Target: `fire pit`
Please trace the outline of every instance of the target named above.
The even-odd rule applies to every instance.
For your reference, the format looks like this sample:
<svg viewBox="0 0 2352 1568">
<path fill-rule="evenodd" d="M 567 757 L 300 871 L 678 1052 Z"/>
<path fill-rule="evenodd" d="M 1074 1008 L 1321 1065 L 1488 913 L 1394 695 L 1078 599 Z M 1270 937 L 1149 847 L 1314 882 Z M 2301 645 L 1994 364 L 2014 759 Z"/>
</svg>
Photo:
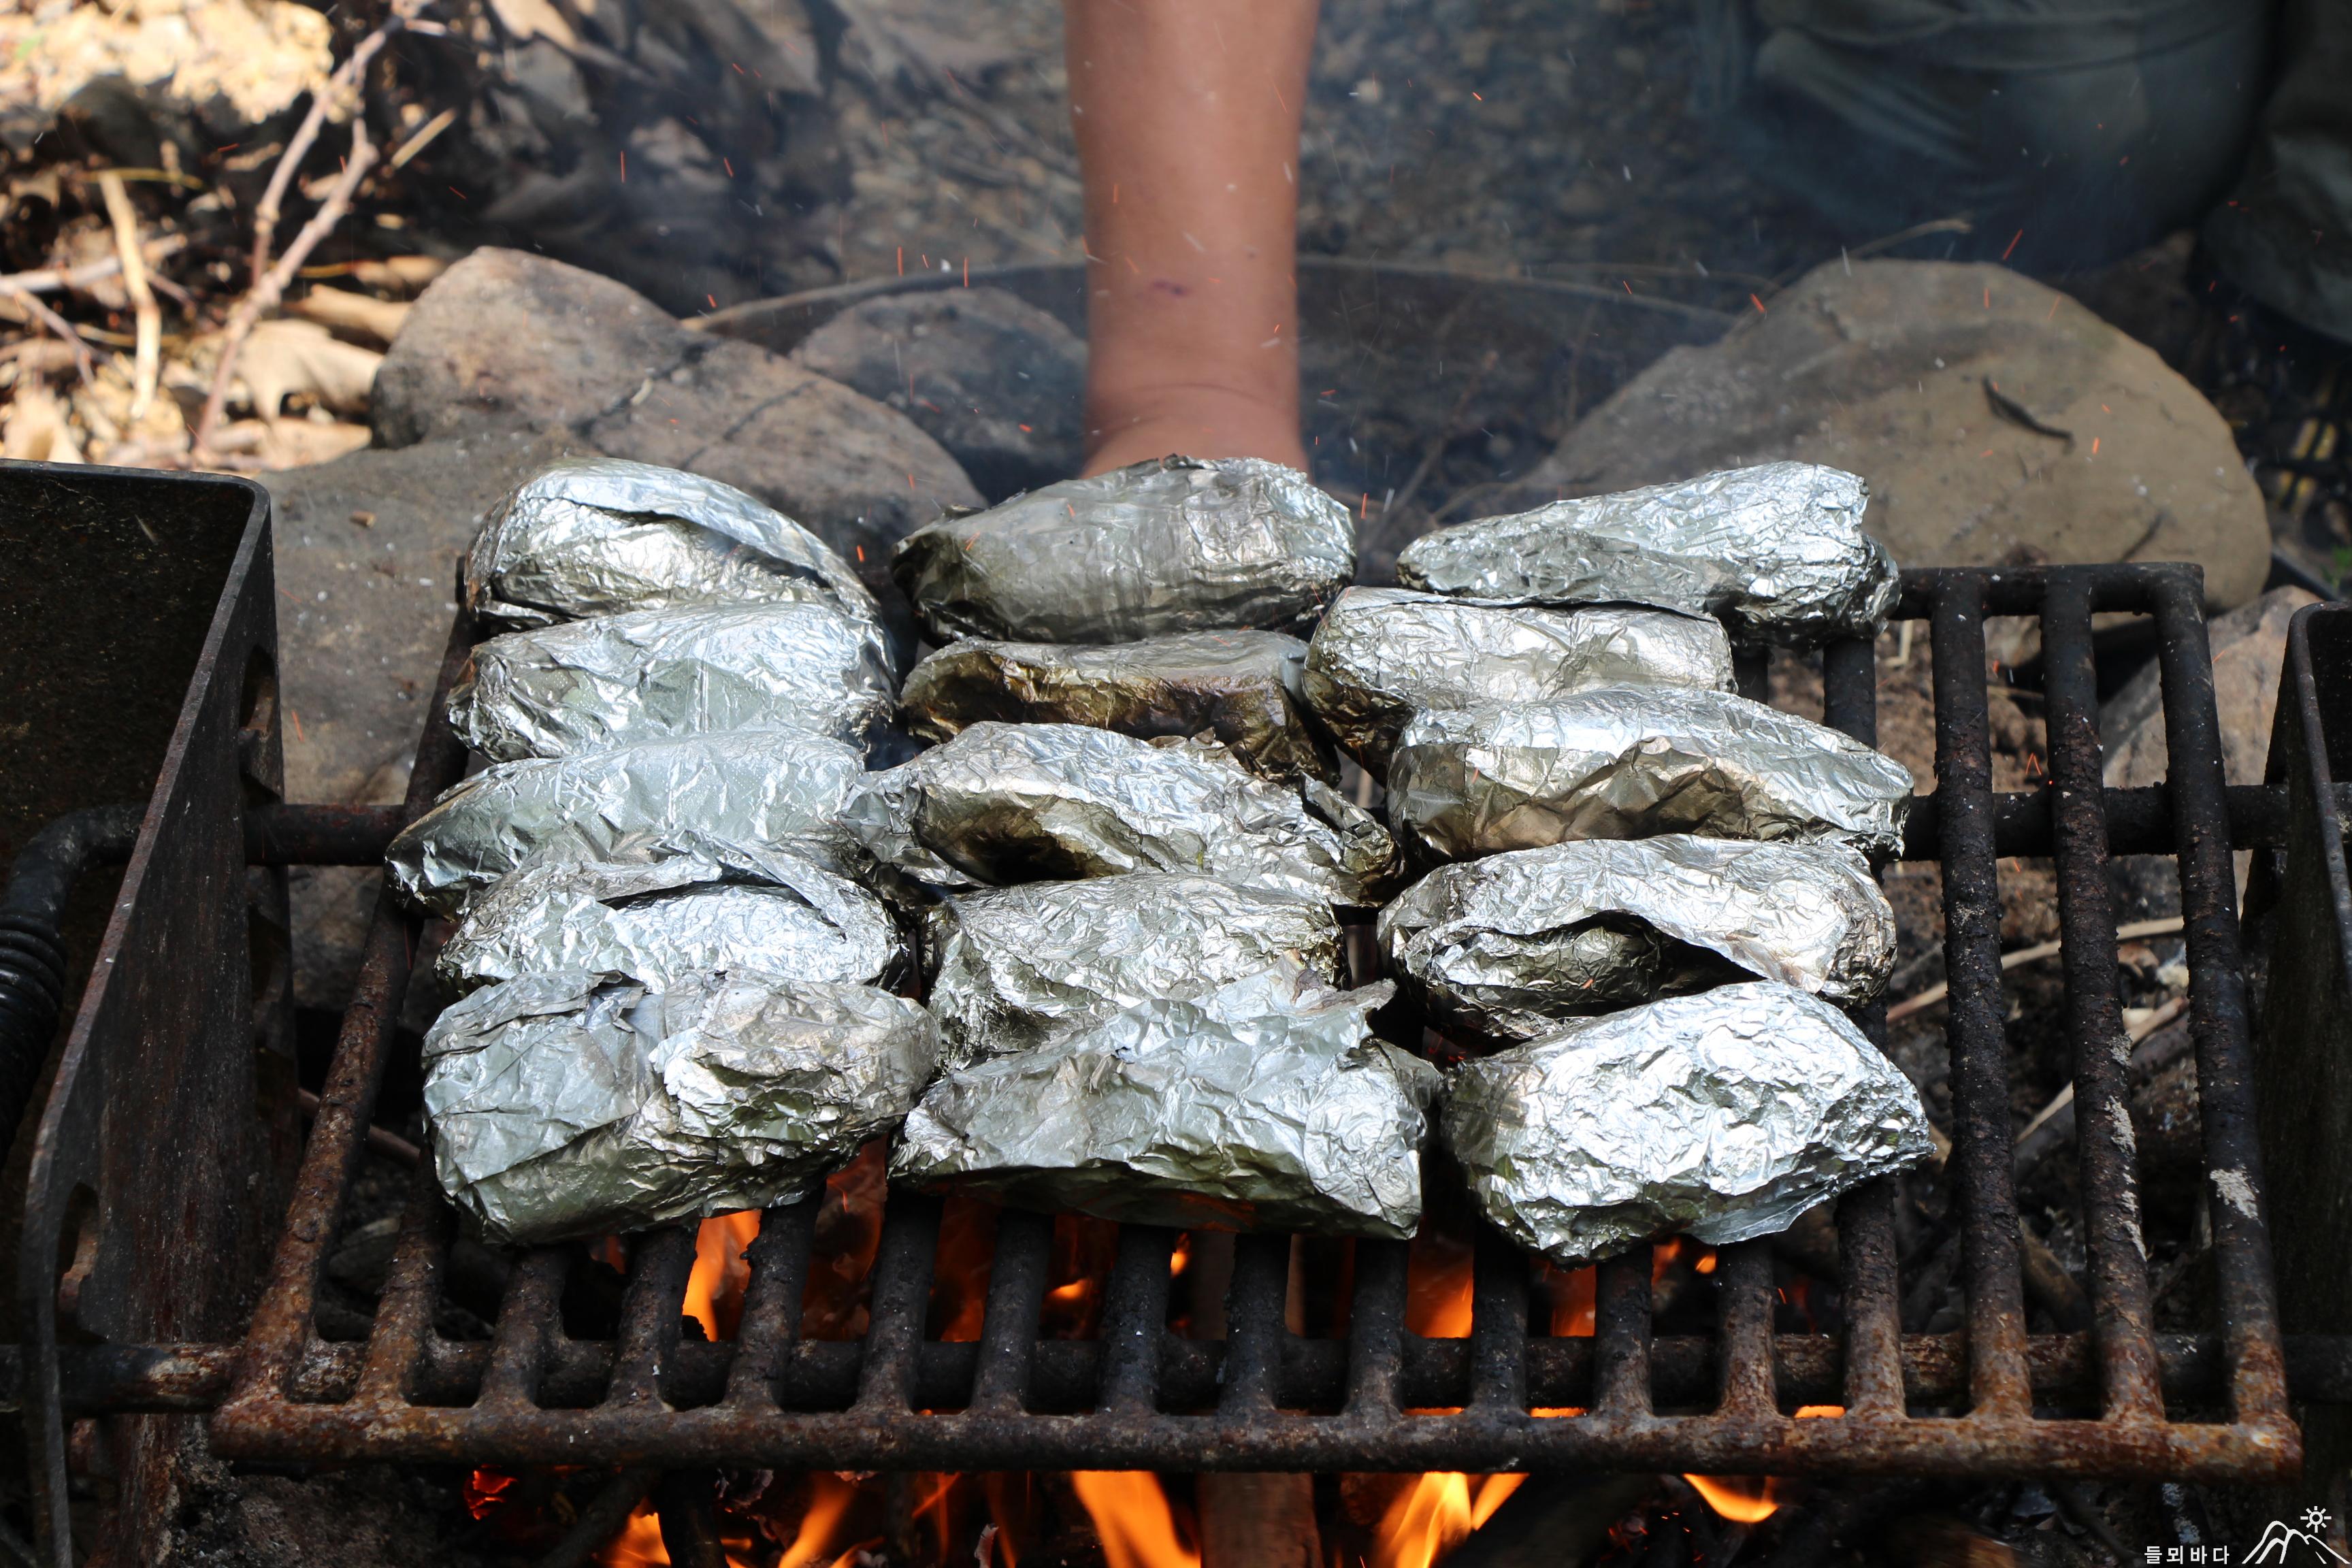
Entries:
<svg viewBox="0 0 2352 1568">
<path fill-rule="evenodd" d="M 891 1194 L 871 1251 L 819 1238 L 829 1205 L 814 1202 L 709 1225 L 745 1247 L 749 1271 L 730 1331 L 690 1227 L 515 1255 L 487 1338 L 451 1338 L 436 1326 L 453 1270 L 453 1217 L 423 1161 L 364 1338 L 321 1337 L 321 1286 L 386 1074 L 421 931 L 388 897 L 379 908 L 265 1283 L 242 1332 L 73 1339 L 90 1255 L 142 1201 L 74 1149 L 100 1104 L 120 1129 L 173 1114 L 167 1089 L 100 1096 L 107 990 L 94 986 L 36 1145 L 20 1285 L 29 1331 L 8 1368 L 31 1422 L 47 1500 L 45 1562 L 71 1562 L 61 1509 L 71 1418 L 206 1411 L 212 1451 L 233 1460 L 622 1468 L 620 1512 L 666 1472 L 747 1469 L 1475 1472 L 1606 1469 L 1740 1474 L 2040 1475 L 2277 1483 L 2295 1474 L 2303 1444 L 2288 1399 L 2343 1397 L 2352 1384 L 2352 1342 L 2282 1338 L 2264 1223 L 2231 850 L 2284 841 L 2286 786 L 2225 788 L 2198 577 L 2191 567 L 2121 565 L 1908 572 L 1897 617 L 1927 623 L 1935 662 L 1936 789 L 1916 802 L 1904 857 L 1940 865 L 1950 1002 L 1953 1221 L 1962 1237 L 1966 1315 L 1958 1333 L 1906 1332 L 1899 1315 L 1893 1184 L 1860 1189 L 1838 1205 L 1836 1329 L 1797 1333 L 1777 1310 L 1769 1243 L 1726 1247 L 1711 1262 L 1717 1313 L 1708 1332 L 1654 1331 L 1653 1248 L 1561 1277 L 1486 1232 L 1476 1238 L 1465 1334 L 1408 1328 L 1417 1262 L 1406 1243 L 1311 1243 L 1326 1306 L 1298 1320 L 1299 1255 L 1286 1236 L 1238 1239 L 1220 1340 L 1171 1331 L 1171 1289 L 1192 1240 L 1163 1229 L 1089 1223 L 1108 1271 L 1073 1274 L 1050 1216 Z M 2128 1138 L 2080 1140 L 2090 1331 L 2030 1333 L 2021 1276 L 2001 990 L 1996 859 L 2023 854 L 2055 859 L 2076 1124 L 2105 1129 L 2126 1114 L 2109 858 L 2115 854 L 2176 856 L 2185 925 L 2214 1272 L 2213 1311 L 2196 1333 L 2155 1331 Z M 180 782 L 184 809 L 151 811 L 136 853 L 153 858 L 216 820 L 241 823 L 247 863 L 364 864 L 464 766 L 441 700 L 475 633 L 460 616 L 403 808 L 334 810 L 248 801 L 234 780 Z M 2114 791 L 2100 784 L 2093 616 L 2112 611 L 2154 617 L 2171 763 L 2167 785 Z M 1984 669 L 1987 616 L 2038 617 L 2050 742 L 2049 788 L 2004 795 L 1991 787 Z M 1846 641 L 1822 654 L 1828 722 L 1873 740 L 1878 697 L 1872 646 Z M 622 1263 L 626 1282 L 609 1331 L 574 1335 L 583 1278 Z M 182 748 L 238 744 L 191 700 Z M 105 954 L 122 952 L 151 893 L 131 884 Z M 695 1498 L 655 1489 L 689 1540 Z M 836 1338 L 862 1300 L 863 1335 Z M 1098 1310 L 1067 1310 L 1099 1284 Z"/>
</svg>

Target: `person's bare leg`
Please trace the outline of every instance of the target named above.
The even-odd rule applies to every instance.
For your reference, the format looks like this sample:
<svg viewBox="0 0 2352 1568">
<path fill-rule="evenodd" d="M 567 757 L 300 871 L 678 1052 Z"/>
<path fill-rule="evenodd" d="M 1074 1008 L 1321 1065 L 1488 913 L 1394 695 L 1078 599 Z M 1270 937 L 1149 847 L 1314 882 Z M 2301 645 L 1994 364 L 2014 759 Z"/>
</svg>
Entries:
<svg viewBox="0 0 2352 1568">
<path fill-rule="evenodd" d="M 1318 0 L 1066 0 L 1066 39 L 1073 121 L 1084 171 L 1089 317 L 1086 472 L 1176 453 L 1197 457 L 1256 456 L 1306 468 L 1298 421 L 1295 257 L 1298 132 Z"/>
</svg>

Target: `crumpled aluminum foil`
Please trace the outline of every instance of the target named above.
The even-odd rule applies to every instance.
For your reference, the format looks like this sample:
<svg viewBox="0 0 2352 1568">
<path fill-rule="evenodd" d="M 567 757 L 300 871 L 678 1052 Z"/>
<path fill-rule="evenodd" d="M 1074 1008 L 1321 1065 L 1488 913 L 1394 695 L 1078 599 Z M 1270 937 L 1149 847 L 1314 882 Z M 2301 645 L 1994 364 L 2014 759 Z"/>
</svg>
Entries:
<svg viewBox="0 0 2352 1568">
<path fill-rule="evenodd" d="M 425 1040 L 425 1102 L 436 1173 L 446 1194 L 497 1243 L 530 1244 L 634 1230 L 703 1215 L 801 1201 L 870 1139 L 893 1131 L 936 1068 L 937 1030 L 919 1005 L 870 986 L 788 981 L 749 973 L 683 977 L 658 994 L 638 982 L 573 972 L 524 976 L 478 991 L 445 1010 Z"/>
<path fill-rule="evenodd" d="M 1895 953 L 1894 914 L 1864 862 L 1840 845 L 1748 842 L 1671 835 L 1639 840 L 1589 840 L 1508 853 L 1440 868 L 1381 910 L 1377 933 L 1391 965 L 1442 1019 L 1497 1038 L 1525 1040 L 1551 1033 L 1563 1018 L 1647 1001 L 1663 991 L 1691 990 L 1733 974 L 1770 979 L 1849 1007 L 1869 1002 L 1883 989 Z"/>
<path fill-rule="evenodd" d="M 699 852 L 724 864 L 737 864 L 782 849 L 838 874 L 856 875 L 870 865 L 840 817 L 865 773 L 861 753 L 836 742 L 794 730 L 696 736 L 560 759 L 535 759 L 497 764 L 456 784 L 394 838 L 387 853 L 387 871 L 404 898 L 432 913 L 455 916 L 506 873 L 530 861 L 640 863 Z"/>
<path fill-rule="evenodd" d="M 881 901 L 867 889 L 790 855 L 772 854 L 733 868 L 699 853 L 635 865 L 541 863 L 518 868 L 476 900 L 436 958 L 436 973 L 451 993 L 460 993 L 526 973 L 572 971 L 633 975 L 660 991 L 700 971 L 751 971 L 794 981 L 887 984 L 899 977 L 907 952 L 898 929 Z"/>
<path fill-rule="evenodd" d="M 1882 629 L 1899 589 L 1898 573 L 1886 550 L 1861 529 L 1868 489 L 1860 477 L 1820 465 L 1785 461 L 1717 472 L 1673 484 L 1555 503 L 1517 514 L 1483 519 L 1439 530 L 1412 542 L 1398 557 L 1398 579 L 1407 586 L 1472 598 L 1559 604 L 1627 602 L 1721 615 L 1746 640 L 1801 646 L 1848 637 L 1874 637 Z"/>
<path fill-rule="evenodd" d="M 1405 590 L 1354 587 L 1340 595 L 1313 636 L 1301 684 L 1307 701 L 1344 748 L 1379 779 L 1398 734 L 1414 712 L 1424 710 L 1543 701 L 1592 687 L 1659 685 L 1731 689 L 1734 676 L 1729 642 L 1720 623 L 1709 617 L 1635 606 L 1609 605 L 1568 609 L 1489 605 Z"/>
<path fill-rule="evenodd" d="M 1368 814 L 1318 777 L 1287 784 L 1259 778 L 1214 741 L 1142 741 L 1080 724 L 1000 724 L 988 721 L 883 773 L 870 773 L 846 808 L 846 822 L 877 859 L 940 889 L 1117 876 L 1129 872 L 1202 872 L 1219 880 L 1368 910 L 1382 903 L 1400 875 L 1396 841 Z"/>
<path fill-rule="evenodd" d="M 1144 872 L 1083 881 L 1044 882 L 950 897 L 927 914 L 923 944 L 929 1001 L 950 1064 L 1028 1048 L 1148 999 L 1198 994 L 1269 969 L 1305 970 L 1329 984 L 1340 977 L 1339 930 L 1327 903 L 1237 887 L 1196 874 Z"/>
<path fill-rule="evenodd" d="M 1338 992 L 1296 972 L 1261 973 L 1192 997 L 1152 999 L 1029 1050 L 982 1061 L 940 1079 L 908 1118 L 891 1162 L 891 1179 L 928 1187 L 961 1186 L 1025 1206 L 1076 1210 L 1127 1223 L 1407 1238 L 1418 1228 L 1422 1199 L 1420 1152 L 1438 1073 L 1425 1062 L 1372 1037 L 1367 1016 L 1391 995 L 1387 984 Z"/>
<path fill-rule="evenodd" d="M 1298 688 L 1307 645 L 1284 634 L 1244 629 L 1192 633 L 1107 645 L 1016 643 L 978 638 L 961 640 L 922 660 L 908 676 L 900 699 L 908 730 L 920 739 L 943 742 L 975 721 L 1076 722 L 1143 738 L 1193 735 L 1215 739 L 1253 771 L 1270 777 L 1338 779 L 1335 759 L 1311 728 Z"/>
<path fill-rule="evenodd" d="M 709 602 L 822 602 L 866 622 L 878 621 L 877 602 L 848 564 L 811 531 L 738 489 L 690 473 L 619 458 L 585 457 L 561 458 L 509 493 L 488 515 L 466 560 L 465 579 L 467 607 L 488 620 L 516 626 L 543 626 L 573 618 Z"/>
<path fill-rule="evenodd" d="M 1463 858 L 1581 838 L 1635 838 L 1673 832 L 1767 840 L 1841 840 L 1869 856 L 1898 853 L 1912 794 L 1912 777 L 1900 763 L 1826 726 L 1727 693 L 1672 688 L 1603 688 L 1542 704 L 1422 712 L 1407 724 L 1390 760 L 1388 810 L 1398 831 L 1439 858 Z"/>
<path fill-rule="evenodd" d="M 1314 778 L 1286 784 L 1252 775 L 1214 742 L 1175 741 L 1150 742 L 1081 725 L 982 722 L 896 768 L 868 775 L 847 805 L 845 821 L 877 859 L 943 889 L 1101 877 L 1147 870 L 1200 872 L 1236 885 L 1263 888 L 1350 907 L 1377 907 L 1394 885 L 1400 870 L 1395 843 L 1375 819 Z"/>
<path fill-rule="evenodd" d="M 1296 470 L 1262 459 L 1170 458 L 1045 487 L 982 512 L 945 517 L 908 535 L 894 550 L 890 569 L 937 645 L 971 636 L 1052 642 L 1108 643 L 1217 627 L 1294 628 L 1307 626 L 1355 573 L 1357 535 L 1349 510 Z"/>
<path fill-rule="evenodd" d="M 1453 1074 L 1442 1132 L 1484 1212 L 1506 1235 L 1565 1267 L 1577 1267 L 1678 1232 L 1717 1246 L 1785 1230 L 1801 1213 L 1845 1190 L 1926 1158 L 1932 1149 L 1929 1123 L 1916 1089 L 1835 1008 L 1798 990 L 1760 980 L 1564 1025 L 1547 1037 L 1466 1062 Z"/>
<path fill-rule="evenodd" d="M 859 747 L 893 713 L 893 673 L 878 625 L 821 603 L 698 606 L 635 612 L 510 633 L 478 644 L 448 698 L 448 717 L 460 740 L 494 761 L 564 756 L 642 742 L 717 731 L 802 729 Z"/>
</svg>

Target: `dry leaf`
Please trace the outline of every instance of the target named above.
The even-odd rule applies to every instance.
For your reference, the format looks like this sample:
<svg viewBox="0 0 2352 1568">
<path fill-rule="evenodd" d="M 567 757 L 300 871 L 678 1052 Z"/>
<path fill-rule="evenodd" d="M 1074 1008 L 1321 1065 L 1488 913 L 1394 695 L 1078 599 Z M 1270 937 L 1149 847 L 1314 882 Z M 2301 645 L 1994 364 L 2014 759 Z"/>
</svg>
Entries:
<svg viewBox="0 0 2352 1568">
<path fill-rule="evenodd" d="M 262 322 L 254 329 L 237 358 L 237 377 L 246 386 L 253 413 L 260 418 L 274 419 L 280 414 L 286 395 L 299 394 L 338 412 L 366 412 L 373 377 L 383 357 L 381 353 L 337 340 L 322 327 L 311 321 L 278 319 Z"/>
<path fill-rule="evenodd" d="M 354 291 L 315 286 L 305 297 L 289 307 L 299 316 L 326 327 L 365 335 L 388 345 L 397 334 L 412 306 L 405 302 L 384 301 Z"/>
<path fill-rule="evenodd" d="M 411 292 L 421 290 L 446 270 L 449 263 L 441 258 L 424 255 L 405 255 L 379 259 L 362 260 L 351 264 L 349 275 L 362 286 L 372 289 L 390 289 Z"/>
<path fill-rule="evenodd" d="M 79 464 L 86 459 L 68 425 L 64 406 L 37 378 L 27 378 L 18 383 L 0 426 L 0 455 L 11 459 Z"/>
<path fill-rule="evenodd" d="M 566 49 L 576 46 L 579 39 L 564 16 L 548 0 L 491 0 L 491 6 L 504 30 L 519 43 L 540 36 Z"/>
</svg>

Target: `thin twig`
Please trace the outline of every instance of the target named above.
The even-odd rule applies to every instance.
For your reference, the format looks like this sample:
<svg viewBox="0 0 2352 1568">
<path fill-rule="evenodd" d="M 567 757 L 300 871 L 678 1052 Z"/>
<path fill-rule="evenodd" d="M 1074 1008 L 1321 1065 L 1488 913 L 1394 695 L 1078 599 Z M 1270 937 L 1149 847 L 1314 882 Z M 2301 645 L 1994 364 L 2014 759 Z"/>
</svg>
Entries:
<svg viewBox="0 0 2352 1568">
<path fill-rule="evenodd" d="M 72 351 L 80 379 L 86 386 L 94 377 L 94 363 L 87 343 L 72 325 L 27 289 L 5 278 L 0 278 L 0 294 L 15 301 L 43 327 L 65 342 Z"/>
<path fill-rule="evenodd" d="M 224 413 L 240 350 L 261 316 L 278 304 L 310 251 L 331 233 L 349 209 L 352 195 L 378 158 L 367 131 L 364 113 L 353 115 L 352 147 L 342 170 L 318 209 L 275 265 L 237 301 L 224 330 L 219 361 L 191 447 L 192 458 L 201 460 L 206 454 Z"/>
<path fill-rule="evenodd" d="M 150 285 L 142 254 L 137 215 L 131 203 L 120 173 L 101 170 L 98 177 L 114 234 L 125 287 L 134 307 L 136 331 L 133 395 L 128 417 L 134 424 L 145 415 L 154 397 L 160 369 L 160 310 Z"/>
<path fill-rule="evenodd" d="M 259 290 L 269 264 L 269 251 L 280 216 L 283 196 L 345 89 L 359 81 L 366 66 L 404 23 L 404 16 L 396 14 L 361 41 L 348 58 L 337 67 L 323 88 L 315 91 L 306 115 L 290 140 L 256 210 L 254 241 L 248 267 L 249 288 Z M 354 109 L 355 122 L 365 116 L 362 107 Z"/>
<path fill-rule="evenodd" d="M 1889 1007 L 1885 1021 L 1893 1024 L 1924 1010 L 1945 999 L 1948 993 L 1948 982 L 1940 982 Z M 2119 942 L 2175 933 L 2184 929 L 2181 916 L 2125 924 L 2117 929 L 2116 937 Z M 2060 954 L 2063 943 L 2052 941 L 2003 954 L 2000 965 L 2004 972 Z"/>
<path fill-rule="evenodd" d="M 0 276 L 0 288 L 14 293 L 47 293 L 84 289 L 115 276 L 122 270 L 120 257 L 109 257 L 70 268 L 44 268 Z M 182 235 L 168 235 L 148 241 L 142 247 L 142 259 L 151 268 L 186 247 L 188 238 Z"/>
</svg>

